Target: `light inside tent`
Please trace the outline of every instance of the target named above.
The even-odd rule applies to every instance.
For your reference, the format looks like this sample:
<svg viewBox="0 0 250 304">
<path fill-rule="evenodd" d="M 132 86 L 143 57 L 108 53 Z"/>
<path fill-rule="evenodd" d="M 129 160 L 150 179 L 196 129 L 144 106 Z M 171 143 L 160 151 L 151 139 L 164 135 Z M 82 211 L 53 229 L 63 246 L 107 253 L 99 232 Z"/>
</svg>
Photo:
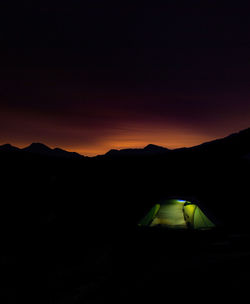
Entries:
<svg viewBox="0 0 250 304">
<path fill-rule="evenodd" d="M 196 229 L 208 229 L 216 226 L 207 217 L 196 204 L 192 203 L 192 202 L 180 199 L 169 199 L 164 202 L 160 204 L 156 204 L 148 213 L 139 223 L 139 226 L 148 226 L 150 227 L 159 226 L 176 229 L 185 229 L 189 228 Z"/>
</svg>

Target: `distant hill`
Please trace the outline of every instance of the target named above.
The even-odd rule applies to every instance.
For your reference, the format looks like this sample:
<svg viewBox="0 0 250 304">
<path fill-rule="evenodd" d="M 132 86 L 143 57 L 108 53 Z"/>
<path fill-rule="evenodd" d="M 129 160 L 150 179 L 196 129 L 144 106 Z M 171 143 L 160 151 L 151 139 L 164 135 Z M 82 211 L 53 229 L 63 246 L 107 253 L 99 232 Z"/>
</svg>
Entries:
<svg viewBox="0 0 250 304">
<path fill-rule="evenodd" d="M 0 151 L 9 152 L 20 151 L 20 149 L 11 145 L 12 144 L 5 144 L 0 146 Z"/>
<path fill-rule="evenodd" d="M 85 157 L 75 152 L 69 152 L 65 150 L 58 148 L 56 148 L 52 149 L 45 145 L 41 143 L 32 143 L 31 145 L 23 149 L 23 151 L 25 151 L 36 154 L 43 154 L 60 157 L 73 158 L 82 158 Z"/>
<path fill-rule="evenodd" d="M 203 143 L 199 145 L 188 148 L 180 148 L 171 150 L 160 146 L 150 144 L 143 148 L 133 149 L 125 149 L 117 150 L 113 149 L 107 152 L 104 156 L 113 157 L 124 156 L 128 156 L 167 155 L 171 153 L 171 155 L 198 154 L 209 154 L 212 156 L 239 156 L 243 157 L 250 154 L 250 127 L 237 133 L 232 134 L 226 137 L 208 142 Z"/>
<path fill-rule="evenodd" d="M 199 152 L 213 155 L 216 154 L 222 156 L 237 156 L 244 157 L 244 156 L 249 154 L 250 152 L 250 128 L 249 128 L 236 133 L 234 133 L 226 137 L 212 141 L 204 143 L 200 145 L 192 147 L 187 149 L 191 152 Z"/>
<path fill-rule="evenodd" d="M 46 154 L 54 153 L 53 152 L 53 150 L 47 146 L 41 143 L 33 143 L 27 147 L 26 147 L 21 150 L 33 153 Z"/>
<path fill-rule="evenodd" d="M 165 154 L 172 150 L 163 147 L 151 144 L 150 144 L 143 148 L 125 149 L 118 150 L 114 149 L 113 149 L 107 152 L 104 156 L 112 157 L 121 156 L 143 156 L 154 155 Z"/>
<path fill-rule="evenodd" d="M 75 152 L 70 152 L 57 148 L 52 149 L 49 147 L 41 143 L 32 143 L 32 144 L 22 149 L 20 149 L 9 144 L 7 144 L 0 146 L 0 151 L 7 152 L 25 152 L 34 154 L 45 155 L 55 157 L 71 158 L 75 158 L 80 159 L 85 157 Z"/>
</svg>

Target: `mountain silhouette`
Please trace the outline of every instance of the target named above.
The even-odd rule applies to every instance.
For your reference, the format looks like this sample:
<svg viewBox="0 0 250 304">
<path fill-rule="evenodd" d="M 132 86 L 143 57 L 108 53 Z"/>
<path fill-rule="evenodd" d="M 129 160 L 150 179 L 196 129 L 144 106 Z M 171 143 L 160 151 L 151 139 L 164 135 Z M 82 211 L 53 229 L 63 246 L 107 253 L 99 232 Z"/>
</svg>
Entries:
<svg viewBox="0 0 250 304">
<path fill-rule="evenodd" d="M 16 147 L 9 144 L 5 144 L 1 146 L 0 147 L 0 151 L 5 152 L 24 152 L 34 154 L 50 156 L 54 157 L 71 158 L 75 158 L 80 159 L 85 157 L 75 152 L 69 152 L 65 150 L 58 148 L 56 148 L 52 149 L 44 144 L 40 143 L 32 143 L 32 144 L 22 149 L 20 149 Z"/>
<path fill-rule="evenodd" d="M 119 150 L 113 149 L 107 152 L 104 156 L 112 157 L 125 156 L 145 156 L 170 155 L 168 154 L 174 155 L 195 154 L 193 155 L 201 154 L 222 156 L 226 157 L 235 156 L 244 156 L 250 154 L 250 128 L 243 130 L 225 137 L 211 141 L 203 143 L 199 145 L 187 148 L 185 147 L 171 150 L 161 146 L 150 144 L 143 148 L 133 149 L 123 149 Z"/>
<path fill-rule="evenodd" d="M 152 144 L 147 145 L 146 148 L 145 146 L 143 150 L 146 151 L 150 152 L 151 153 L 165 153 L 169 151 L 170 151 L 170 149 L 160 146 Z"/>
<path fill-rule="evenodd" d="M 11 145 L 12 144 L 5 144 L 0 146 L 0 151 L 9 152 L 21 151 L 20 150 L 20 149 L 16 147 Z"/>
<path fill-rule="evenodd" d="M 27 147 L 23 148 L 23 151 L 31 152 L 31 153 L 48 154 L 53 153 L 53 150 L 47 146 L 41 143 L 33 143 Z"/>
<path fill-rule="evenodd" d="M 104 156 L 112 157 L 121 156 L 141 156 L 165 154 L 172 150 L 163 147 L 152 144 L 150 144 L 142 148 L 133 148 L 117 150 L 116 149 L 112 149 L 105 154 Z"/>
<path fill-rule="evenodd" d="M 142 148 L 130 148 L 118 150 L 119 149 L 112 149 L 103 155 L 99 155 L 94 157 L 109 158 L 115 157 L 132 156 L 140 157 L 141 156 L 155 156 L 159 155 L 164 156 L 170 155 L 197 154 L 215 155 L 228 157 L 233 156 L 249 157 L 250 151 L 250 128 L 246 129 L 222 138 L 203 143 L 199 145 L 187 148 L 185 147 L 172 150 L 158 145 L 150 144 Z M 51 148 L 42 143 L 32 143 L 32 144 L 22 149 L 20 149 L 10 144 L 5 144 L 0 147 L 0 151 L 7 152 L 28 152 L 34 154 L 47 155 L 57 157 L 76 158 L 80 159 L 85 156 L 75 152 L 71 152 L 58 148 L 51 149 Z"/>
<path fill-rule="evenodd" d="M 249 153 L 250 153 L 250 128 L 247 129 L 243 130 L 242 130 L 236 133 L 234 133 L 226 137 L 214 140 L 214 141 L 207 142 L 200 145 L 189 148 L 187 149 L 190 151 L 195 152 L 199 152 L 213 155 L 216 154 L 218 155 L 227 157 L 228 156 L 244 156 Z"/>
<path fill-rule="evenodd" d="M 64 150 L 60 148 L 56 148 L 52 150 L 52 154 L 56 156 L 65 157 L 78 158 L 80 159 L 84 157 L 84 156 L 79 154 L 75 152 L 71 152 Z"/>
<path fill-rule="evenodd" d="M 23 149 L 23 151 L 29 152 L 35 154 L 39 154 L 57 157 L 74 158 L 82 158 L 85 157 L 75 152 L 69 152 L 65 150 L 58 148 L 51 149 L 51 148 L 41 143 L 32 143 L 31 145 Z"/>
</svg>

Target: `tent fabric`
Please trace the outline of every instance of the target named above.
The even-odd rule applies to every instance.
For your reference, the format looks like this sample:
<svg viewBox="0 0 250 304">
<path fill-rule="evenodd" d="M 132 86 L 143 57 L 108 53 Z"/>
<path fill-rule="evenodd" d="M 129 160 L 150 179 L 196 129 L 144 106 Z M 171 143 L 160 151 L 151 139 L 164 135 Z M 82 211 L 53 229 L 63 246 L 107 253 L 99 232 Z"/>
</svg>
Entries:
<svg viewBox="0 0 250 304">
<path fill-rule="evenodd" d="M 150 224 L 155 217 L 155 216 L 158 212 L 160 208 L 161 205 L 159 204 L 155 204 L 157 205 L 153 206 L 146 216 L 139 222 L 139 226 L 146 226 Z"/>
<path fill-rule="evenodd" d="M 210 220 L 201 210 L 197 205 L 194 215 L 193 223 L 193 227 L 196 229 L 203 228 L 211 228 L 216 226 Z"/>
<path fill-rule="evenodd" d="M 155 226 L 159 225 L 166 226 L 170 228 L 186 228 L 186 223 L 183 214 L 183 209 L 182 204 L 177 203 L 168 203 L 170 204 L 165 204 L 161 205 L 158 212 L 151 223 L 150 226 Z"/>
<path fill-rule="evenodd" d="M 207 229 L 215 227 L 213 223 L 202 211 L 197 205 L 191 202 L 180 200 L 174 199 L 169 200 L 161 204 L 156 204 L 148 213 L 139 223 L 139 226 L 149 226 L 151 227 L 156 226 L 160 226 L 177 229 L 185 229 L 189 228 L 196 229 Z"/>
</svg>

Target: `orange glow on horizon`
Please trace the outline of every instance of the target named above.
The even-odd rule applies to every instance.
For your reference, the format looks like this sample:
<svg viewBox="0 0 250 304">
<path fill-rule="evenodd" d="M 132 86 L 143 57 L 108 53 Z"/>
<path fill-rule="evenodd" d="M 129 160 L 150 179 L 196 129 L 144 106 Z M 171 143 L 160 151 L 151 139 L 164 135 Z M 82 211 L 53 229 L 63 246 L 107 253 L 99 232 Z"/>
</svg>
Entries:
<svg viewBox="0 0 250 304">
<path fill-rule="evenodd" d="M 104 154 L 108 152 L 109 150 L 114 149 L 121 150 L 119 149 L 138 148 L 143 148 L 149 144 L 153 144 L 164 147 L 169 149 L 173 149 L 185 147 L 191 147 L 202 143 L 208 141 L 216 139 L 216 137 L 206 135 L 191 133 L 193 132 L 186 130 L 184 133 L 184 130 L 172 130 L 171 133 L 166 130 L 151 129 L 151 131 L 146 130 L 142 130 L 135 132 L 119 134 L 114 134 L 107 137 L 102 141 L 98 144 L 93 145 L 88 147 L 83 145 L 72 147 L 65 147 L 66 150 L 71 151 L 77 152 L 83 155 L 92 156 Z"/>
<path fill-rule="evenodd" d="M 55 148 L 57 147 L 66 150 L 70 152 L 76 152 L 83 155 L 90 157 L 107 153 L 109 150 L 114 149 L 143 148 L 149 144 L 153 144 L 161 146 L 166 148 L 173 149 L 184 147 L 189 147 L 197 145 L 210 140 L 216 139 L 217 138 L 200 134 L 192 134 L 191 132 L 175 131 L 174 130 L 170 133 L 165 130 L 158 130 L 156 129 L 149 132 L 141 130 L 138 132 L 129 132 L 121 134 L 110 134 L 110 136 L 107 136 L 98 142 L 87 145 L 81 144 L 70 144 L 63 142 L 56 145 L 52 143 L 52 139 L 43 141 L 34 139 L 30 141 L 26 140 L 22 142 L 13 141 L 9 143 L 20 148 L 26 147 L 33 142 L 41 142 L 45 144 L 51 148 Z M 1 144 L 5 144 L 7 142 L 1 142 Z"/>
<path fill-rule="evenodd" d="M 68 115 L 56 118 L 53 116 L 34 115 L 28 112 L 1 111 L 0 114 L 0 120 L 4 130 L 0 135 L 0 145 L 8 143 L 21 148 L 29 146 L 32 142 L 40 142 L 52 148 L 58 147 L 71 152 L 77 152 L 86 156 L 93 156 L 107 153 L 110 149 L 142 148 L 150 144 L 154 144 L 171 149 L 194 146 L 209 141 L 226 136 L 234 132 L 248 127 L 249 118 L 238 123 L 237 116 L 234 122 L 229 125 L 227 121 L 219 120 L 215 123 L 215 118 L 209 126 L 197 125 L 193 124 L 192 120 L 185 121 L 182 119 L 175 121 L 160 118 L 154 120 L 145 118 L 136 120 L 127 115 L 129 118 L 123 117 L 119 120 L 106 119 L 102 120 L 87 121 L 81 118 L 77 121 L 75 118 L 69 119 Z"/>
</svg>

